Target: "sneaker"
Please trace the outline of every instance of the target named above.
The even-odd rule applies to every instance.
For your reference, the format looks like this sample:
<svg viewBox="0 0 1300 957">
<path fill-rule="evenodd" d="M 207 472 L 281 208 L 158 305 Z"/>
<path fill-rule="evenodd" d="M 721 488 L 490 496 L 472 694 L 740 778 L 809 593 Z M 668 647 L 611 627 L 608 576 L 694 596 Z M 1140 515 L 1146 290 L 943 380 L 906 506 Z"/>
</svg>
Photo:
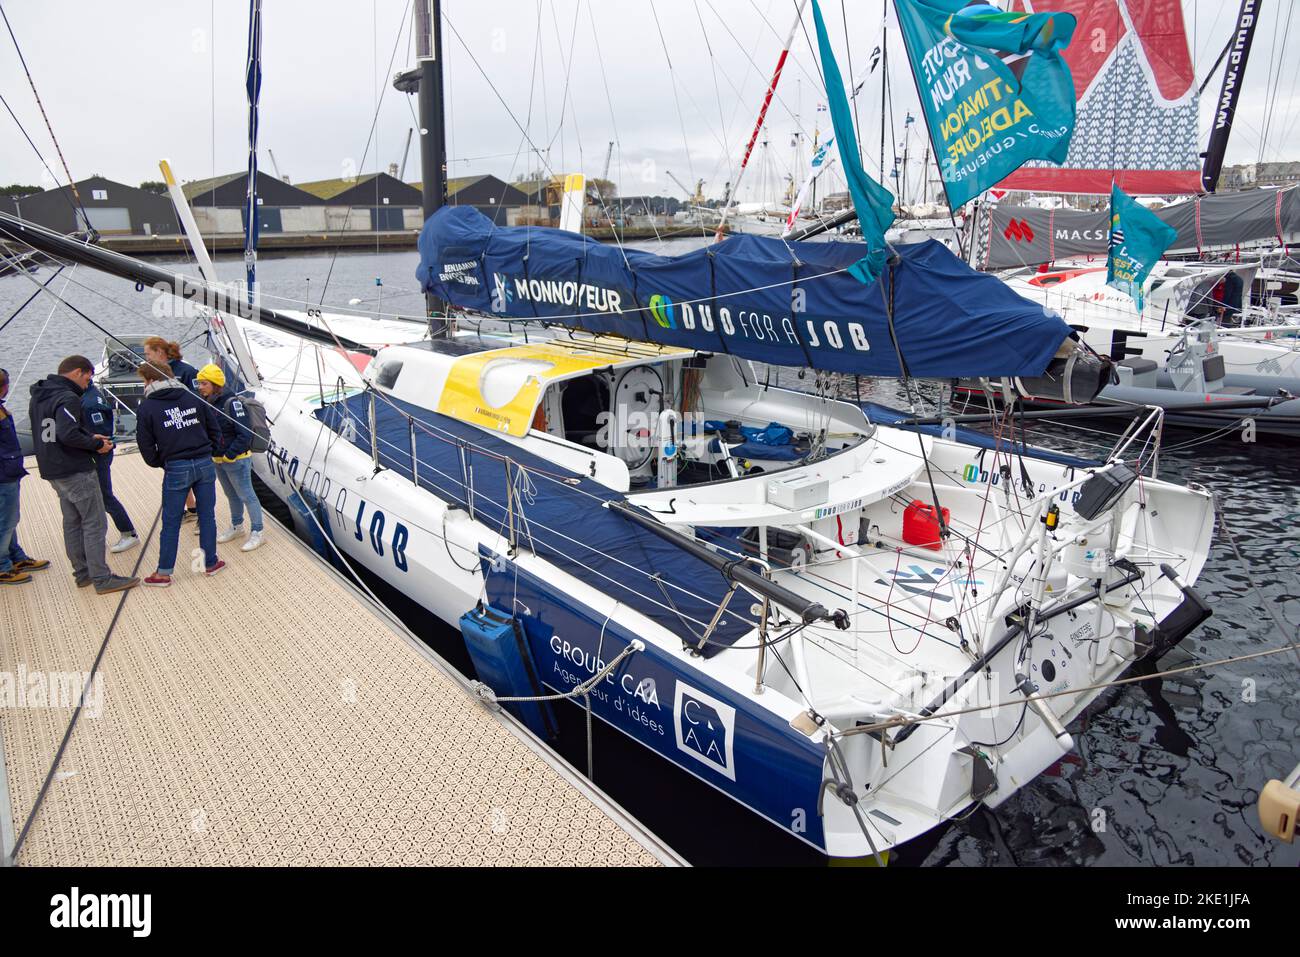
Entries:
<svg viewBox="0 0 1300 957">
<path fill-rule="evenodd" d="M 263 531 L 253 531 L 249 536 L 247 540 L 241 547 L 241 552 L 249 552 L 259 547 L 263 542 Z"/>
<path fill-rule="evenodd" d="M 197 509 L 186 509 L 182 518 L 182 524 L 186 523 L 193 520 L 197 520 Z"/>
<path fill-rule="evenodd" d="M 29 558 L 13 564 L 13 570 L 28 572 L 43 570 L 50 566 L 50 562 L 47 560 Z"/>
<path fill-rule="evenodd" d="M 157 587 L 168 587 L 171 583 L 171 576 L 156 572 L 143 580 L 144 586 Z"/>
<path fill-rule="evenodd" d="M 227 527 L 219 533 L 216 539 L 218 544 L 227 543 L 244 534 L 244 529 L 242 524 Z"/>
<path fill-rule="evenodd" d="M 88 577 L 74 576 L 74 582 L 78 588 L 84 588 L 90 586 L 92 583 L 92 579 Z"/>
<path fill-rule="evenodd" d="M 15 570 L 3 573 L 0 573 L 0 585 L 8 585 L 28 582 L 32 580 L 32 576 L 24 571 L 17 571 L 15 565 Z"/>
<path fill-rule="evenodd" d="M 122 535 L 116 543 L 110 548 L 110 552 L 114 554 L 121 553 L 131 549 L 140 544 L 140 540 L 134 532 Z"/>
<path fill-rule="evenodd" d="M 218 560 L 214 565 L 210 566 L 205 569 L 205 575 L 209 577 L 214 576 L 226 566 L 226 563 L 222 560 Z"/>
<path fill-rule="evenodd" d="M 133 588 L 140 584 L 140 579 L 136 577 L 126 577 L 114 575 L 103 583 L 95 585 L 96 594 L 103 595 L 125 591 Z"/>
</svg>

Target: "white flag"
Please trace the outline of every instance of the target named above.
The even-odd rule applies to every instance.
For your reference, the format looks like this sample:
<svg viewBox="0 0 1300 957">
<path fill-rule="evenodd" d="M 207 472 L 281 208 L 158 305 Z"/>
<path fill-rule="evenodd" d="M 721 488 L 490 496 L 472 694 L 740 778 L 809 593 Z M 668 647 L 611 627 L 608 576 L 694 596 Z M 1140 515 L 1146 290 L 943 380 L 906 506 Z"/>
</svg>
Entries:
<svg viewBox="0 0 1300 957">
<path fill-rule="evenodd" d="M 824 171 L 832 166 L 835 161 L 835 156 L 830 152 L 834 146 L 834 136 L 832 135 L 816 148 L 811 159 L 809 172 L 791 208 L 783 235 L 787 236 L 792 232 L 799 212 L 811 190 L 814 182 Z"/>
</svg>

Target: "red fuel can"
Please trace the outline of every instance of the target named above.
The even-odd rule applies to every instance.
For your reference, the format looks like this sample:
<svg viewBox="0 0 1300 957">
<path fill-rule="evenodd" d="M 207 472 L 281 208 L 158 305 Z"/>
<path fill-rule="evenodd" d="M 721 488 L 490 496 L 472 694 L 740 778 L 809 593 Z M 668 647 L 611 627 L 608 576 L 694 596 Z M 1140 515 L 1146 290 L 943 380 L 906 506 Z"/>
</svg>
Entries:
<svg viewBox="0 0 1300 957">
<path fill-rule="evenodd" d="M 940 525 L 934 506 L 914 499 L 905 509 L 903 519 L 903 541 L 908 544 L 934 550 L 941 550 Z M 950 513 L 949 508 L 942 508 L 943 525 L 948 525 Z"/>
</svg>

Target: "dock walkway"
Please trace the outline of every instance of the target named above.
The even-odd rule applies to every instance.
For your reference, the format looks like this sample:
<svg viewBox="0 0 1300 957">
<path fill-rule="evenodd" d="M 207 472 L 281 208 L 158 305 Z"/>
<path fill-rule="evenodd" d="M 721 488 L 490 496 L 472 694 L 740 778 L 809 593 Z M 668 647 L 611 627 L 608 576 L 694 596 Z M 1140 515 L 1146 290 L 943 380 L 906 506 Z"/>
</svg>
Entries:
<svg viewBox="0 0 1300 957">
<path fill-rule="evenodd" d="M 227 567 L 213 579 L 189 571 L 184 557 L 198 544 L 191 525 L 184 526 L 174 585 L 104 597 L 76 587 L 63 549 L 58 499 L 28 461 L 33 474 L 23 481 L 20 539 L 27 553 L 53 562 L 30 583 L 0 588 L 0 845 L 6 858 L 20 834 L 67 727 L 84 677 L 112 626 L 100 669 L 42 807 L 17 857 L 18 865 L 643 865 L 683 863 L 673 852 L 507 716 L 491 712 L 472 698 L 462 678 L 269 517 L 266 544 L 250 554 L 222 545 Z M 153 522 L 159 505 L 160 474 L 126 451 L 114 462 L 114 487 L 143 536 Z M 117 573 L 146 575 L 155 568 L 157 533 L 142 547 L 108 558 Z M 218 494 L 218 520 L 228 517 L 224 495 Z"/>
</svg>

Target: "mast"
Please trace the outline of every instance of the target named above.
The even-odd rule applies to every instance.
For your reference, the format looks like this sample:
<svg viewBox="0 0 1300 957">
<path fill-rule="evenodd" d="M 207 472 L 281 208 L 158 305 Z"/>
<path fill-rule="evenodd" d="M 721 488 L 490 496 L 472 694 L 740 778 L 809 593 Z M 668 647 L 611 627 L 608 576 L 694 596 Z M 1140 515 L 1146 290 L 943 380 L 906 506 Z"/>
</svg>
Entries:
<svg viewBox="0 0 1300 957">
<path fill-rule="evenodd" d="M 881 120 L 879 171 L 882 182 L 885 177 L 884 165 L 886 130 L 888 83 L 887 10 L 886 10 L 886 22 L 882 26 L 881 40 L 882 62 Z"/>
<path fill-rule="evenodd" d="M 249 304 L 253 304 L 256 290 L 256 265 L 258 236 L 260 228 L 258 212 L 257 179 L 257 151 L 258 109 L 261 81 L 260 51 L 261 47 L 261 0 L 250 0 L 248 59 L 246 70 L 246 87 L 248 106 L 248 168 L 245 207 L 245 233 L 244 256 L 246 272 L 246 293 Z"/>
<path fill-rule="evenodd" d="M 425 221 L 446 203 L 446 167 L 441 32 L 441 0 L 414 0 L 414 27 L 419 93 L 420 148 L 422 183 L 422 210 Z M 452 331 L 446 318 L 447 304 L 436 297 L 425 295 L 430 338 L 448 338 Z"/>
<path fill-rule="evenodd" d="M 1228 57 L 1222 88 L 1216 109 L 1215 120 L 1207 147 L 1201 176 L 1203 188 L 1208 192 L 1215 192 L 1221 172 L 1238 98 L 1244 81 L 1246 64 L 1258 19 L 1262 0 L 1242 0 Z"/>
<path fill-rule="evenodd" d="M 740 182 L 743 176 L 755 144 L 765 122 L 765 118 L 796 33 L 802 20 L 801 16 L 808 0 L 797 0 L 795 19 L 789 30 L 772 76 L 767 87 L 755 125 L 748 142 L 736 177 L 724 194 L 721 217 L 714 241 L 720 241 L 724 235 L 724 229 L 732 197 L 738 194 Z"/>
</svg>

